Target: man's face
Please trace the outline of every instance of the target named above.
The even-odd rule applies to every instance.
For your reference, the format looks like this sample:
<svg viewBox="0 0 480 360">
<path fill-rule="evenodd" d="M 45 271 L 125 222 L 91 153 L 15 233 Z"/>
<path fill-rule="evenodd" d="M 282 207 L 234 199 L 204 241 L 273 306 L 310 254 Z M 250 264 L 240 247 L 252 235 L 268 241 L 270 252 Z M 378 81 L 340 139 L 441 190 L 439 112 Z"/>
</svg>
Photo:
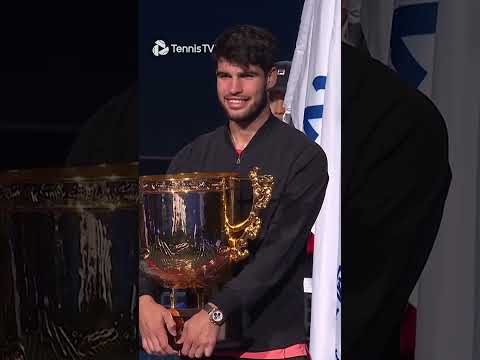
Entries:
<svg viewBox="0 0 480 360">
<path fill-rule="evenodd" d="M 272 113 L 277 119 L 282 120 L 285 112 L 284 103 L 284 98 L 285 94 L 282 92 L 275 91 L 273 92 L 269 92 L 269 97 L 268 95 L 270 109 Z"/>
<path fill-rule="evenodd" d="M 236 122 L 250 122 L 256 119 L 259 114 L 264 110 L 267 104 L 266 91 L 272 87 L 276 79 L 274 79 L 276 72 L 272 70 L 266 75 L 262 68 L 256 65 L 250 65 L 246 67 L 233 64 L 221 58 L 217 64 L 217 92 L 220 103 L 226 112 L 229 119 Z"/>
</svg>

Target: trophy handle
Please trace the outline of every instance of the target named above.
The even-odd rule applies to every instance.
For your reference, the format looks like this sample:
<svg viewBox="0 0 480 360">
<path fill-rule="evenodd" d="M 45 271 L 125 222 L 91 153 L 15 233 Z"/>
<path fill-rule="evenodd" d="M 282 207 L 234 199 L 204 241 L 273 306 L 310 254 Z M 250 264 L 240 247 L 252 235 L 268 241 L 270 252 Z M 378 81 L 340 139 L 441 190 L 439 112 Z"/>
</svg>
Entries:
<svg viewBox="0 0 480 360">
<path fill-rule="evenodd" d="M 253 198 L 252 208 L 251 209 L 248 218 L 238 224 L 231 224 L 225 210 L 226 225 L 225 225 L 228 238 L 228 243 L 230 254 L 230 260 L 233 262 L 241 261 L 249 255 L 248 246 L 248 241 L 257 237 L 262 222 L 259 216 L 260 209 L 265 209 L 271 198 L 274 181 L 272 175 L 258 175 L 259 167 L 254 167 L 249 173 L 249 178 L 252 184 Z M 240 232 L 242 232 L 240 236 L 234 236 Z"/>
</svg>

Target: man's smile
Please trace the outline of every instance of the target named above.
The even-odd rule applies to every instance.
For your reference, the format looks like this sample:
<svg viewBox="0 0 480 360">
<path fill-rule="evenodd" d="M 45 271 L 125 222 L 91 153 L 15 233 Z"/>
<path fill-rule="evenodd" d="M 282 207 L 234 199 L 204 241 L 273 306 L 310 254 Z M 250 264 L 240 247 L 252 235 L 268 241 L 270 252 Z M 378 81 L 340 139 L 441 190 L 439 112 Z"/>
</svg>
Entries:
<svg viewBox="0 0 480 360">
<path fill-rule="evenodd" d="M 246 106 L 248 99 L 249 98 L 238 98 L 229 97 L 225 98 L 227 104 L 229 108 L 234 109 L 240 109 Z"/>
</svg>

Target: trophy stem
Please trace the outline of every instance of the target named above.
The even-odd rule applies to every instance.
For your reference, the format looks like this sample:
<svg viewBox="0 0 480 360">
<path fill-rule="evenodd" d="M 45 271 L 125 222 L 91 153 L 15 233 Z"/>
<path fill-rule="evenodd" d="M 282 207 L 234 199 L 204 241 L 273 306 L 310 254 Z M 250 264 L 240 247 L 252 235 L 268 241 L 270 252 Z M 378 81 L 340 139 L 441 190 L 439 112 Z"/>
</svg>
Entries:
<svg viewBox="0 0 480 360">
<path fill-rule="evenodd" d="M 176 292 L 175 288 L 172 288 L 170 294 L 170 307 L 171 309 L 175 309 L 176 307 Z"/>
<path fill-rule="evenodd" d="M 200 288 L 196 288 L 195 291 L 195 292 L 197 299 L 197 307 L 198 309 L 202 309 L 204 307 L 205 303 L 205 295 L 204 290 Z"/>
<path fill-rule="evenodd" d="M 176 297 L 176 289 L 171 287 L 170 292 L 170 308 L 169 310 L 175 322 L 177 335 L 175 336 L 170 335 L 167 331 L 167 334 L 169 343 L 174 350 L 180 350 L 181 346 L 177 342 L 180 338 L 183 330 L 184 320 L 176 307 L 177 306 Z"/>
</svg>

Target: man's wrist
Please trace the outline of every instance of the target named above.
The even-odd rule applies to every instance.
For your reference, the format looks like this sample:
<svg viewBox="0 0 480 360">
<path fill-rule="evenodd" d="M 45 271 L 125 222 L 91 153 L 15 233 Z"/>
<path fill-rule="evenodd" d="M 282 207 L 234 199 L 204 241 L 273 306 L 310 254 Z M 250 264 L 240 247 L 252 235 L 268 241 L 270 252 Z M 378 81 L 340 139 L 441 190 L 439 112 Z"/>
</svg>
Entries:
<svg viewBox="0 0 480 360">
<path fill-rule="evenodd" d="M 222 310 L 219 307 L 212 303 L 208 303 L 204 306 L 203 310 L 207 312 L 209 320 L 212 324 L 219 326 L 223 325 L 225 321 L 225 317 Z"/>
</svg>

